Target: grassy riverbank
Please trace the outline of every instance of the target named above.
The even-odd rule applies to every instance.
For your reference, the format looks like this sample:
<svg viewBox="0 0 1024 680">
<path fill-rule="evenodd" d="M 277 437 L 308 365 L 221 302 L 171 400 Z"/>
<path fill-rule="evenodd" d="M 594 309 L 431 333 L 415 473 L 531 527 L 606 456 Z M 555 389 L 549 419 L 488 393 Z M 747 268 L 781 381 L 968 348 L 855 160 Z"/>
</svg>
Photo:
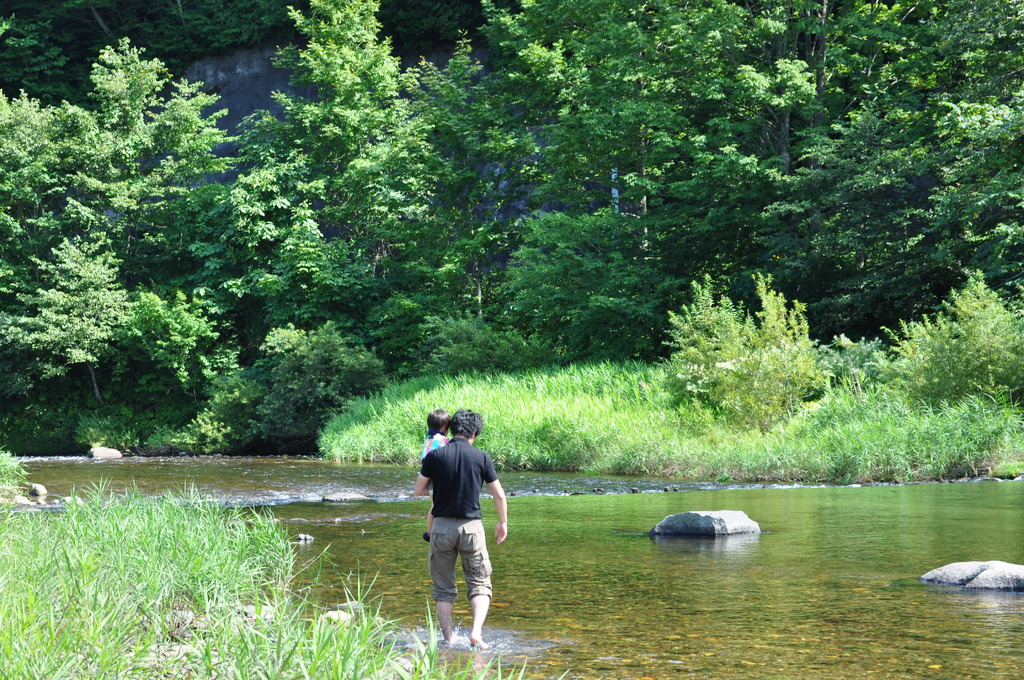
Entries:
<svg viewBox="0 0 1024 680">
<path fill-rule="evenodd" d="M 25 479 L 25 472 L 23 468 L 14 456 L 4 449 L 0 449 L 0 498 L 8 498 L 14 495 L 14 494 Z"/>
<path fill-rule="evenodd" d="M 977 396 L 943 407 L 919 406 L 887 389 L 832 389 L 792 418 L 766 432 L 742 428 L 695 407 L 673 405 L 659 368 L 640 364 L 604 364 L 508 374 L 417 379 L 393 385 L 375 397 L 360 400 L 326 426 L 319 441 L 325 456 L 348 461 L 374 461 L 413 465 L 418 461 L 427 412 L 437 408 L 471 407 L 485 415 L 485 431 L 479 442 L 503 469 L 559 470 L 595 473 L 662 474 L 687 479 L 828 482 L 903 481 L 962 477 L 999 465 L 1011 475 L 1024 448 L 1020 414 L 1005 404 Z"/>
<path fill-rule="evenodd" d="M 394 630 L 368 610 L 346 627 L 318 619 L 323 610 L 306 602 L 294 592 L 296 569 L 293 552 L 282 529 L 271 518 L 246 511 L 229 511 L 194 498 L 146 499 L 136 496 L 111 501 L 96 493 L 82 505 L 70 502 L 66 511 L 55 513 L 8 513 L 0 517 L 0 678 L 352 678 L 483 678 L 484 672 L 441 667 L 435 651 L 403 651 L 395 647 Z"/>
</svg>

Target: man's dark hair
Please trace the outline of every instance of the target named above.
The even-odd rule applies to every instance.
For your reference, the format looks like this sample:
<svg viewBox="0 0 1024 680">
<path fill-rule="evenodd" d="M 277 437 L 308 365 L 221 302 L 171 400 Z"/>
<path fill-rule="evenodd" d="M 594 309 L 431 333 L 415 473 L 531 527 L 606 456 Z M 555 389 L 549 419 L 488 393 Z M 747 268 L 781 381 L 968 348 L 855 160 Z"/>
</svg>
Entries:
<svg viewBox="0 0 1024 680">
<path fill-rule="evenodd" d="M 483 431 L 483 418 L 481 414 L 465 409 L 459 409 L 452 417 L 449 426 L 451 436 L 461 436 L 467 438 L 477 436 Z"/>
</svg>

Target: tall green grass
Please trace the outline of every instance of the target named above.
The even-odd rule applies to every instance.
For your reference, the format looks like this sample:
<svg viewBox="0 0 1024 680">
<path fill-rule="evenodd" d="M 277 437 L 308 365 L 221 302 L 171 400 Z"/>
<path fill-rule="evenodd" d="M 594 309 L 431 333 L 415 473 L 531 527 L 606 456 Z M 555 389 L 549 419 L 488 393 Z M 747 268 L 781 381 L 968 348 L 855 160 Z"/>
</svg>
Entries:
<svg viewBox="0 0 1024 680">
<path fill-rule="evenodd" d="M 798 418 L 764 436 L 725 436 L 718 446 L 706 448 L 699 461 L 690 460 L 689 470 L 700 469 L 705 477 L 771 481 L 776 480 L 846 483 L 850 482 L 935 480 L 977 475 L 986 469 L 1019 455 L 1023 447 L 1020 415 L 1005 404 L 981 397 L 972 397 L 957 403 L 938 407 L 912 404 L 892 393 L 880 389 L 863 393 L 846 390 L 831 390 L 816 408 L 805 410 Z"/>
<path fill-rule="evenodd" d="M 11 496 L 21 484 L 25 481 L 26 473 L 24 469 L 14 456 L 4 449 L 0 448 L 0 496 Z"/>
<path fill-rule="evenodd" d="M 361 400 L 329 423 L 319 440 L 324 455 L 346 461 L 373 461 L 406 464 L 418 463 L 427 412 L 437 408 L 471 408 L 485 415 L 485 429 L 477 445 L 491 453 L 500 468 L 661 475 L 703 480 L 835 482 L 902 481 L 963 477 L 1020 457 L 1024 447 L 1020 415 L 1008 404 L 977 396 L 942 406 L 917 405 L 891 391 L 837 387 L 795 417 L 765 433 L 744 428 L 696 407 L 675 407 L 663 386 L 663 376 L 656 367 L 628 363 L 579 366 L 564 369 L 507 374 L 415 379 L 393 386 L 373 398 Z"/>
<path fill-rule="evenodd" d="M 370 461 L 406 464 L 418 462 L 426 429 L 426 414 L 439 407 L 451 412 L 464 407 L 484 414 L 485 429 L 476 444 L 490 453 L 503 469 L 582 471 L 609 471 L 638 474 L 660 471 L 679 440 L 679 426 L 658 368 L 635 363 L 611 364 L 605 363 L 519 373 L 418 378 L 394 385 L 374 397 L 358 400 L 342 415 L 331 420 L 321 434 L 319 445 L 325 456 L 344 461 Z"/>
<path fill-rule="evenodd" d="M 0 520 L 0 678 L 49 678 L 296 678 L 483 678 L 485 671 L 445 668 L 433 650 L 400 651 L 392 628 L 368 609 L 346 628 L 319 621 L 317 608 L 289 589 L 296 575 L 293 552 L 282 529 L 269 517 L 244 511 L 228 511 L 190 496 L 152 501 L 134 495 L 114 501 L 97 492 L 83 506 L 71 502 L 64 513 L 6 513 Z"/>
</svg>

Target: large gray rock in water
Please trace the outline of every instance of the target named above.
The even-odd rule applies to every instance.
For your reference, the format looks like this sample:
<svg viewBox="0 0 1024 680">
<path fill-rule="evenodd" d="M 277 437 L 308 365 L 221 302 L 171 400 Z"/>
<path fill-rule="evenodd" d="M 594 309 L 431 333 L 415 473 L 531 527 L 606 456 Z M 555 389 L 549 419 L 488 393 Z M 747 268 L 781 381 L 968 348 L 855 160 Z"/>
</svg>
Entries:
<svg viewBox="0 0 1024 680">
<path fill-rule="evenodd" d="M 1024 591 L 1024 566 L 1000 561 L 973 561 L 952 563 L 927 572 L 919 579 L 925 583 L 943 585 L 961 586 L 968 589 L 976 589 L 1014 591 Z"/>
<path fill-rule="evenodd" d="M 742 511 L 720 510 L 722 511 L 692 511 L 668 516 L 664 519 L 649 532 L 651 536 L 702 536 L 706 537 L 723 536 L 738 534 L 760 534 L 760 528 L 758 523 L 752 520 Z"/>
<path fill-rule="evenodd" d="M 115 459 L 123 458 L 123 454 L 119 451 L 115 449 L 107 447 L 93 447 L 89 452 L 89 457 L 96 460 Z"/>
</svg>

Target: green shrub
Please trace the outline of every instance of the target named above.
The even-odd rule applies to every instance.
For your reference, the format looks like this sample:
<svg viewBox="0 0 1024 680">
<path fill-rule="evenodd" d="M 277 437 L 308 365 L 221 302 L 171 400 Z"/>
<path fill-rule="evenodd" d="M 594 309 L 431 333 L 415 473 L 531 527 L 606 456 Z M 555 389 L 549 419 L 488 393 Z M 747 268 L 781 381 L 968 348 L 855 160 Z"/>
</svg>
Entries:
<svg viewBox="0 0 1024 680">
<path fill-rule="evenodd" d="M 348 341 L 331 322 L 310 333 L 290 327 L 277 329 L 269 333 L 262 347 L 264 355 L 254 367 L 214 379 L 207 403 L 187 426 L 165 436 L 165 442 L 194 452 L 211 453 L 228 453 L 237 452 L 261 443 L 287 450 L 311 449 L 318 431 L 330 416 L 341 411 L 355 397 L 379 390 L 386 384 L 383 364 L 369 351 Z"/>
<path fill-rule="evenodd" d="M 756 277 L 756 287 L 762 310 L 753 317 L 723 295 L 716 300 L 710 281 L 693 283 L 693 302 L 683 308 L 680 314 L 670 313 L 670 338 L 675 350 L 669 359 L 668 386 L 679 404 L 692 400 L 723 414 L 734 424 L 765 431 L 781 420 L 794 414 L 803 402 L 820 393 L 826 381 L 809 336 L 804 306 L 795 301 L 790 309 L 783 295 L 770 290 L 768 279 Z"/>
<path fill-rule="evenodd" d="M 819 364 L 832 385 L 847 385 L 855 390 L 863 390 L 866 386 L 877 382 L 886 369 L 887 359 L 881 340 L 875 339 L 868 340 L 862 339 L 858 342 L 851 341 L 844 334 L 833 338 L 832 343 L 817 348 Z"/>
<path fill-rule="evenodd" d="M 1016 305 L 1010 307 L 993 291 L 987 287 L 980 276 L 973 276 L 963 289 L 955 292 L 939 313 L 915 322 L 901 324 L 900 332 L 891 334 L 897 342 L 895 349 L 896 358 L 891 367 L 890 378 L 897 387 L 913 397 L 931 404 L 955 402 L 968 396 L 1006 394 L 1018 399 L 1024 380 L 1024 324 Z"/>
<path fill-rule="evenodd" d="M 277 329 L 269 334 L 263 346 L 267 359 L 262 363 L 266 368 L 269 385 L 266 395 L 257 409 L 264 434 L 271 440 L 287 447 L 312 447 L 318 432 L 329 417 L 341 411 L 353 398 L 382 389 L 386 381 L 382 363 L 370 350 L 350 344 L 330 322 L 309 334 L 293 328 Z"/>
<path fill-rule="evenodd" d="M 109 408 L 99 412 L 87 412 L 80 415 L 78 419 L 78 424 L 75 430 L 75 438 L 77 443 L 88 448 L 99 446 L 104 446 L 124 450 L 136 445 L 140 442 L 138 426 L 127 409 L 119 409 Z"/>
<path fill-rule="evenodd" d="M 424 322 L 423 372 L 453 375 L 469 372 L 491 372 L 512 371 L 536 368 L 553 362 L 551 352 L 535 340 L 525 340 L 517 330 L 500 330 L 482 321 L 471 318 L 450 318 L 428 317 Z"/>
<path fill-rule="evenodd" d="M 258 410 L 266 393 L 266 387 L 260 382 L 248 378 L 246 372 L 240 372 L 214 379 L 211 388 L 211 394 L 205 406 L 188 425 L 176 435 L 168 436 L 168 441 L 192 452 L 207 453 L 230 453 L 244 448 L 262 436 Z"/>
<path fill-rule="evenodd" d="M 198 392 L 200 387 L 230 367 L 237 365 L 236 353 L 231 345 L 223 341 L 198 301 L 190 301 L 179 291 L 167 302 L 153 292 L 141 291 L 122 330 L 124 341 L 139 352 L 148 364 L 147 368 L 163 376 L 173 379 L 175 385 L 191 394 Z"/>
</svg>

